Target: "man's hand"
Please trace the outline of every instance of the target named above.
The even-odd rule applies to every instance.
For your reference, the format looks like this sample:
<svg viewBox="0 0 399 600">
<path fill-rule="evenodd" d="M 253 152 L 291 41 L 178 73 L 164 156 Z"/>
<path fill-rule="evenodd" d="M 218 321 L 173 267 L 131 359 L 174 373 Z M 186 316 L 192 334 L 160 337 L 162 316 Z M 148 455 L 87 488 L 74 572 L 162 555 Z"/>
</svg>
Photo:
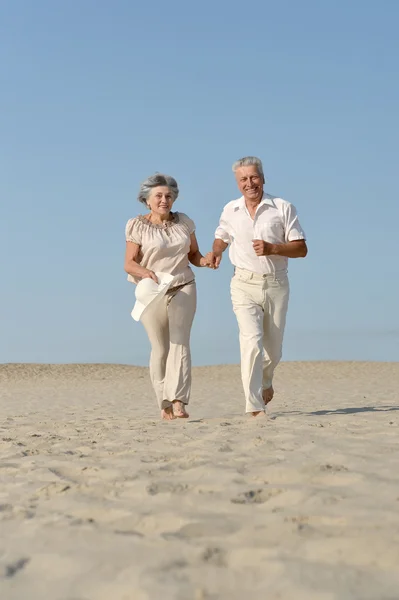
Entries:
<svg viewBox="0 0 399 600">
<path fill-rule="evenodd" d="M 289 258 L 296 258 L 305 257 L 308 251 L 305 239 L 301 239 L 288 242 L 289 243 L 274 244 L 260 240 L 253 240 L 253 247 L 257 256 L 268 256 L 270 255 L 281 256 Z"/>
<path fill-rule="evenodd" d="M 275 254 L 275 245 L 268 242 L 266 242 L 262 240 L 255 239 L 254 241 L 253 239 L 253 247 L 255 252 L 257 256 L 266 256 L 270 255 Z"/>
<path fill-rule="evenodd" d="M 205 265 L 209 267 L 209 268 L 216 269 L 219 267 L 222 257 L 222 253 L 220 252 L 211 251 L 206 254 L 204 258 Z"/>
</svg>

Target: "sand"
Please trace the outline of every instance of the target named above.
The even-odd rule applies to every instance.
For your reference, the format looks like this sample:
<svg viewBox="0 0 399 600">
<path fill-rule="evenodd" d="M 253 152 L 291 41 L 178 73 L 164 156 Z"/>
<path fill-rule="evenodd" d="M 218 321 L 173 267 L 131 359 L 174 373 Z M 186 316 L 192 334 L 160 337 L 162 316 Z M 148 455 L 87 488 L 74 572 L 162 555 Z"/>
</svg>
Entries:
<svg viewBox="0 0 399 600">
<path fill-rule="evenodd" d="M 195 368 L 189 421 L 160 422 L 146 368 L 112 365 L 0 365 L 0 600 L 251 600 L 347 600 L 397 600 L 399 596 L 399 363 L 282 363 L 275 379 L 276 394 L 267 418 L 245 418 L 238 366 Z"/>
</svg>

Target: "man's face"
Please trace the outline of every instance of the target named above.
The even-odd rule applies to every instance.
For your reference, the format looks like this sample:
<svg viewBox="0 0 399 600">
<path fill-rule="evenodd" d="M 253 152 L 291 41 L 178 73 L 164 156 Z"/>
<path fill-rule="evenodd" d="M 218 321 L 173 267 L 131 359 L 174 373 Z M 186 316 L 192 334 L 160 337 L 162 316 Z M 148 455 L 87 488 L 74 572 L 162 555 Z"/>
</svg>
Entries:
<svg viewBox="0 0 399 600">
<path fill-rule="evenodd" d="M 261 199 L 263 194 L 263 178 L 258 172 L 257 167 L 253 165 L 249 166 L 244 166 L 240 167 L 235 171 L 235 175 L 238 187 L 240 191 L 246 199 L 254 201 Z"/>
</svg>

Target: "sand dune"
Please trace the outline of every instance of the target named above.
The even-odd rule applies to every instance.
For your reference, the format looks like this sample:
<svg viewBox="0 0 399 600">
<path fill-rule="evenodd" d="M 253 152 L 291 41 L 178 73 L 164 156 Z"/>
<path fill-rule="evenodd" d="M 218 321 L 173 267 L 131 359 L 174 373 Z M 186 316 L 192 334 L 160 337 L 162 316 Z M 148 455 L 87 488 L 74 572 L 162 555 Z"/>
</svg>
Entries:
<svg viewBox="0 0 399 600">
<path fill-rule="evenodd" d="M 398 600 L 399 592 L 399 363 L 283 363 L 278 370 L 275 396 L 267 419 L 245 418 L 238 366 L 195 368 L 189 421 L 160 422 L 146 369 L 119 365 L 0 365 L 0 599 L 5 600 L 243 600 L 339 600 Z"/>
</svg>

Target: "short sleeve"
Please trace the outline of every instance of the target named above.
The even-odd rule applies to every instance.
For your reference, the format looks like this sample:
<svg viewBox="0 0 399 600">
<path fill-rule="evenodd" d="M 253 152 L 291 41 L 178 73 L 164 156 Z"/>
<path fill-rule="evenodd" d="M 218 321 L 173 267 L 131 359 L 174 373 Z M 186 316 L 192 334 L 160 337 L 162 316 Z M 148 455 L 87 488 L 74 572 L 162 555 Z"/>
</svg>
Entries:
<svg viewBox="0 0 399 600">
<path fill-rule="evenodd" d="M 126 241 L 136 243 L 134 244 L 141 245 L 142 243 L 142 239 L 141 230 L 142 230 L 140 222 L 138 219 L 133 218 L 128 221 L 125 228 L 125 233 Z"/>
<path fill-rule="evenodd" d="M 228 220 L 227 216 L 226 207 L 223 211 L 219 221 L 219 224 L 215 232 L 215 239 L 219 239 L 226 243 L 226 244 L 230 244 L 232 240 L 229 230 L 230 229 Z"/>
<path fill-rule="evenodd" d="M 179 213 L 179 217 L 180 219 L 188 228 L 190 235 L 194 233 L 196 228 L 195 225 L 194 221 L 190 218 L 184 213 Z"/>
<path fill-rule="evenodd" d="M 304 239 L 306 239 L 305 233 L 300 224 L 296 209 L 292 204 L 286 203 L 284 212 L 285 238 L 286 242 Z"/>
</svg>

